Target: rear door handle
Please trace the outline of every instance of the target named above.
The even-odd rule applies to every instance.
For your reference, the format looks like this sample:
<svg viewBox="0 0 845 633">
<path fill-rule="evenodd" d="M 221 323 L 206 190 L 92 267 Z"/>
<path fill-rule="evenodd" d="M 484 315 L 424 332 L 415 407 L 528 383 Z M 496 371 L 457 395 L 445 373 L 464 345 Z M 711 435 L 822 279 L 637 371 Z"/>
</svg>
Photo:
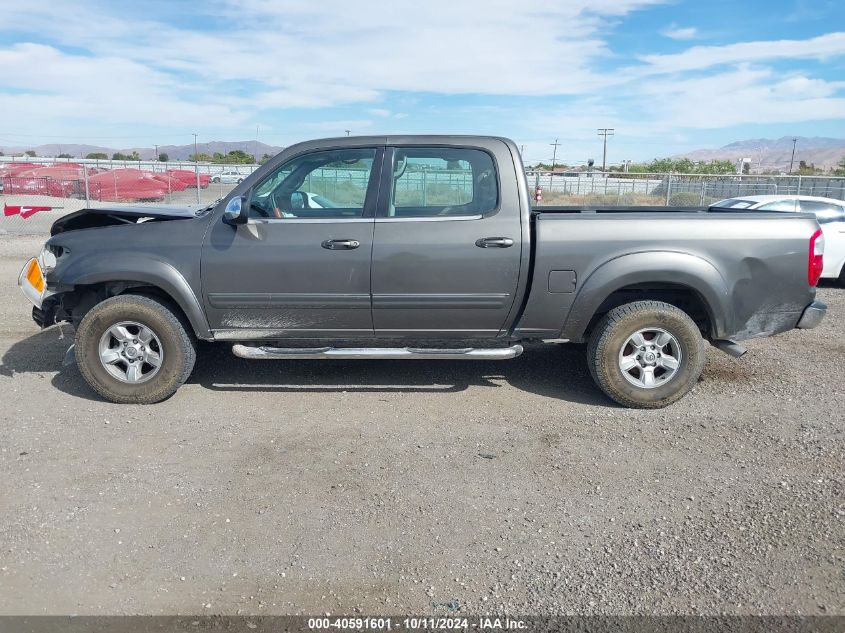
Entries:
<svg viewBox="0 0 845 633">
<path fill-rule="evenodd" d="M 489 248 L 493 247 L 500 248 L 506 248 L 511 246 L 515 243 L 513 239 L 505 237 L 488 237 L 484 238 L 480 238 L 474 243 L 481 248 Z"/>
<path fill-rule="evenodd" d="M 321 243 L 322 248 L 330 250 L 350 250 L 358 248 L 360 246 L 360 242 L 356 240 L 346 239 L 338 239 L 336 240 L 326 240 Z"/>
</svg>

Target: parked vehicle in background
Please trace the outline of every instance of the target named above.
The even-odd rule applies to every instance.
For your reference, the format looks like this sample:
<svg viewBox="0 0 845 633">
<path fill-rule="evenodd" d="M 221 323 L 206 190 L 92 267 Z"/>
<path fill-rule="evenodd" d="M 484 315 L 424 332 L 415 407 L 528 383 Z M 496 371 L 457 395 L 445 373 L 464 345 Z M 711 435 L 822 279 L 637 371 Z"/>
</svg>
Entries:
<svg viewBox="0 0 845 633">
<path fill-rule="evenodd" d="M 225 171 L 219 174 L 214 174 L 211 178 L 211 182 L 226 184 L 240 184 L 247 176 L 237 171 Z"/>
<path fill-rule="evenodd" d="M 197 339 L 233 343 L 232 353 L 247 359 L 386 359 L 505 360 L 522 354 L 524 342 L 587 342 L 587 365 L 596 383 L 609 397 L 627 407 L 658 408 L 682 398 L 697 383 L 705 362 L 705 340 L 735 357 L 745 353 L 736 341 L 818 326 L 827 308 L 814 300 L 824 243 L 813 215 L 719 209 L 531 207 L 530 192 L 516 144 L 504 138 L 459 136 L 374 136 L 326 139 L 293 145 L 258 169 L 219 202 L 204 208 L 111 207 L 85 209 L 57 220 L 40 255 L 27 262 L 19 277 L 20 288 L 34 305 L 33 318 L 42 327 L 69 320 L 76 328 L 74 354 L 83 377 L 99 395 L 119 403 L 153 403 L 171 396 L 193 371 Z"/>
<path fill-rule="evenodd" d="M 791 212 L 811 213 L 815 215 L 823 233 L 825 241 L 824 259 L 822 277 L 836 279 L 845 287 L 845 201 L 830 198 L 800 195 L 789 196 L 781 195 L 759 195 L 726 199 L 713 204 L 710 208 L 721 209 L 736 209 L 756 211 Z"/>
</svg>

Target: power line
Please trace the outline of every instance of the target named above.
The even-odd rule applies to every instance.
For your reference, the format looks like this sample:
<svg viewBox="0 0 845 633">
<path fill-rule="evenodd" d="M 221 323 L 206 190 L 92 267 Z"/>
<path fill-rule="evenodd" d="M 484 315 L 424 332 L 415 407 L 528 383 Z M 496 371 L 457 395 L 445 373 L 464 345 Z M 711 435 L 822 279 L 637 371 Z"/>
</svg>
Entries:
<svg viewBox="0 0 845 633">
<path fill-rule="evenodd" d="M 603 136 L 603 153 L 602 172 L 606 171 L 607 145 L 607 137 L 614 135 L 614 128 L 598 128 L 598 136 Z"/>
<path fill-rule="evenodd" d="M 556 155 L 557 147 L 562 144 L 559 143 L 557 137 L 555 141 L 555 142 L 551 144 L 549 144 L 553 146 L 553 156 L 552 160 L 551 173 L 554 173 L 556 160 Z"/>
<path fill-rule="evenodd" d="M 792 174 L 795 154 L 796 145 L 798 140 L 797 137 L 793 137 L 792 140 L 793 145 L 792 147 L 792 151 L 789 170 L 789 174 Z"/>
</svg>

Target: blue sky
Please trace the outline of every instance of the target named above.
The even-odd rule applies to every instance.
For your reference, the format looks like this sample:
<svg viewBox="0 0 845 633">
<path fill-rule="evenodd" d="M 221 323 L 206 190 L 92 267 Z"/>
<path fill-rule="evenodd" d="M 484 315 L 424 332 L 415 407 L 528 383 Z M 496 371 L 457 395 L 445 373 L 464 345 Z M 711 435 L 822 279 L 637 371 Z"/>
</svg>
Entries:
<svg viewBox="0 0 845 633">
<path fill-rule="evenodd" d="M 559 138 L 558 158 L 573 165 L 601 155 L 598 127 L 616 128 L 609 144 L 609 161 L 650 159 L 701 147 L 716 147 L 738 139 L 794 135 L 845 137 L 845 3 L 840 0 L 747 0 L 743 2 L 688 0 L 521 0 L 429 0 L 425 2 L 228 0 L 127 2 L 99 0 L 0 0 L 0 146 L 30 146 L 42 143 L 87 143 L 123 147 L 189 143 L 195 131 L 201 141 L 254 139 L 279 146 L 319 136 L 394 133 L 473 133 L 505 135 L 524 146 L 528 162 L 551 159 L 551 142 Z"/>
</svg>

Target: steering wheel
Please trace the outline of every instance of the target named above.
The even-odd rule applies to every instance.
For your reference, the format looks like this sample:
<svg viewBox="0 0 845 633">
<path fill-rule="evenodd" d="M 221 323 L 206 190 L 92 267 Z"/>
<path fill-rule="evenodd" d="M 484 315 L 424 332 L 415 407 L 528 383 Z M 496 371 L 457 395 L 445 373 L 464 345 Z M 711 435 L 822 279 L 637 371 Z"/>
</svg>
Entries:
<svg viewBox="0 0 845 633">
<path fill-rule="evenodd" d="M 274 217 L 267 209 L 262 206 L 257 204 L 254 202 L 250 202 L 250 213 L 251 215 L 254 211 L 258 216 L 267 218 Z"/>
</svg>

